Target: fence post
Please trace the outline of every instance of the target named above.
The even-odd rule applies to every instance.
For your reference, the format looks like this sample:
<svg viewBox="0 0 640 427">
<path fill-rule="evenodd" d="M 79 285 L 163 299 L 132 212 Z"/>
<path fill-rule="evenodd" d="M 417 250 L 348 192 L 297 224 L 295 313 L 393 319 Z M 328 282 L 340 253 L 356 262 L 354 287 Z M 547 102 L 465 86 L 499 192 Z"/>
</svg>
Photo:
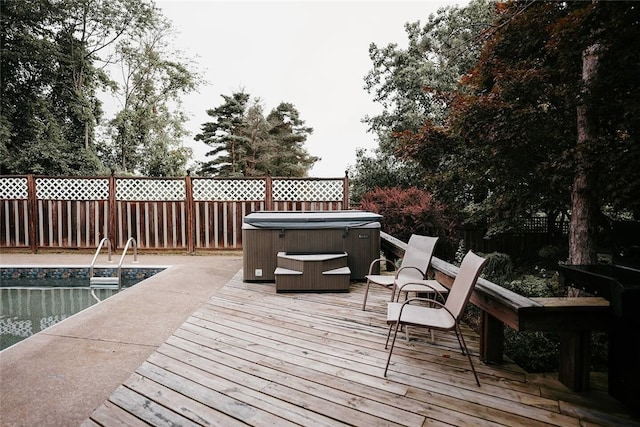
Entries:
<svg viewBox="0 0 640 427">
<path fill-rule="evenodd" d="M 113 249 L 117 249 L 117 218 L 116 195 L 116 183 L 115 172 L 113 169 L 109 177 L 108 186 L 108 236 L 104 236 L 109 239 Z"/>
<path fill-rule="evenodd" d="M 195 236 L 194 209 L 195 209 L 194 202 L 192 180 L 190 175 L 190 171 L 187 171 L 187 175 L 185 177 L 185 196 L 186 210 L 187 246 L 187 250 L 189 254 L 195 252 Z"/>
<path fill-rule="evenodd" d="M 38 222 L 37 215 L 37 196 L 35 176 L 32 174 L 27 174 L 27 185 L 28 201 L 27 205 L 28 211 L 28 220 L 30 248 L 32 253 L 36 253 L 38 248 L 37 237 L 37 226 Z"/>
<path fill-rule="evenodd" d="M 350 207 L 349 200 L 349 180 L 348 171 L 345 171 L 345 176 L 343 180 L 343 209 L 347 211 Z"/>
<path fill-rule="evenodd" d="M 266 189 L 265 196 L 265 210 L 268 211 L 272 211 L 273 209 L 273 196 L 272 181 L 272 177 L 270 176 L 266 176 L 265 179 L 265 185 Z"/>
</svg>

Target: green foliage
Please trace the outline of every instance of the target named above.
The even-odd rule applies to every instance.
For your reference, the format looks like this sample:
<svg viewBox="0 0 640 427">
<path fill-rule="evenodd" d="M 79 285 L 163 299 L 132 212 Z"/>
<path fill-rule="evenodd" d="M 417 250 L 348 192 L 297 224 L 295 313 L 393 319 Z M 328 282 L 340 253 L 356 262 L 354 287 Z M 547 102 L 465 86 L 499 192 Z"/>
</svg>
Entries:
<svg viewBox="0 0 640 427">
<path fill-rule="evenodd" d="M 558 372 L 560 334 L 553 332 L 517 332 L 510 328 L 505 326 L 505 354 L 520 366 L 529 372 Z M 558 284 L 556 273 L 543 270 L 538 270 L 537 274 L 524 274 L 519 280 L 512 280 L 503 286 L 526 297 L 553 297 L 566 296 L 566 289 L 561 288 Z M 607 367 L 607 334 L 600 332 L 592 332 L 592 356 L 591 361 L 592 365 L 591 369 L 595 371 L 605 371 Z"/>
<path fill-rule="evenodd" d="M 113 91 L 123 107 L 109 123 L 106 130 L 108 137 L 103 140 L 100 146 L 100 153 L 106 163 L 116 170 L 131 173 L 140 173 L 147 176 L 184 176 L 187 162 L 191 156 L 191 149 L 182 146 L 182 140 L 188 133 L 184 126 L 187 119 L 181 108 L 180 97 L 195 90 L 201 81 L 199 74 L 190 67 L 186 58 L 172 49 L 169 42 L 172 35 L 171 25 L 160 16 L 155 16 L 147 30 L 119 43 L 116 49 L 116 57 L 121 69 L 123 80 Z"/>
<path fill-rule="evenodd" d="M 511 2 L 502 8 L 496 30 L 488 41 L 476 68 L 464 79 L 465 91 L 458 94 L 451 110 L 451 125 L 446 134 L 464 147 L 459 161 L 473 165 L 471 169 L 483 172 L 466 174 L 468 184 L 485 189 L 487 202 L 481 206 L 484 215 L 495 229 L 511 227 L 520 216 L 543 211 L 551 217 L 571 209 L 571 188 L 575 177 L 587 168 L 594 181 L 588 192 L 601 202 L 598 210 L 610 203 L 619 209 L 638 211 L 638 198 L 626 197 L 640 185 L 640 168 L 630 169 L 630 161 L 637 165 L 640 158 L 637 123 L 619 107 L 622 98 L 628 111 L 637 111 L 640 106 L 640 81 L 628 73 L 640 67 L 640 53 L 633 46 L 640 44 L 640 32 L 637 28 L 640 11 L 628 2 L 565 3 L 553 2 Z M 582 52 L 594 45 L 601 46 L 598 69 L 589 92 L 585 93 L 582 77 Z M 596 136 L 579 146 L 578 141 L 579 128 L 576 111 L 583 106 L 589 109 L 590 133 Z M 431 140 L 426 132 L 423 145 L 428 145 Z"/>
<path fill-rule="evenodd" d="M 421 181 L 422 172 L 418 170 L 417 165 L 398 160 L 395 156 L 386 154 L 378 149 L 374 151 L 373 156 L 368 156 L 364 149 L 358 149 L 356 152 L 356 164 L 350 168 L 349 173 L 351 186 L 350 190 L 351 204 L 359 204 L 364 194 L 377 187 L 384 188 L 390 188 L 394 187 L 407 188 L 411 187 L 413 183 Z"/>
<path fill-rule="evenodd" d="M 502 284 L 512 276 L 514 268 L 513 264 L 509 255 L 503 253 L 493 252 L 483 256 L 487 259 L 487 263 L 483 269 L 483 277 L 497 284 Z"/>
<path fill-rule="evenodd" d="M 29 173 L 49 175 L 82 175 L 105 174 L 108 167 L 151 174 L 171 175 L 182 174 L 189 152 L 176 142 L 184 136 L 184 115 L 167 107 L 167 99 L 179 104 L 178 93 L 184 93 L 185 88 L 193 89 L 194 80 L 184 64 L 185 60 L 177 55 L 171 55 L 171 62 L 160 54 L 162 43 L 151 46 L 155 36 L 169 28 L 150 0 L 90 0 L 42 1 L 0 1 L 0 40 L 1 44 L 0 71 L 0 167 L 2 173 L 16 174 Z M 97 95 L 98 90 L 116 89 L 118 85 L 107 76 L 108 65 L 118 61 L 123 75 L 132 84 L 123 89 L 124 107 L 114 120 L 111 128 L 102 131 L 105 139 L 95 139 L 103 109 Z"/>
<path fill-rule="evenodd" d="M 520 366 L 528 372 L 558 372 L 559 336 L 557 333 L 545 332 L 517 332 L 510 328 L 505 327 L 505 354 Z"/>
<path fill-rule="evenodd" d="M 403 241 L 408 241 L 412 234 L 418 234 L 436 236 L 440 237 L 437 250 L 443 253 L 453 252 L 452 231 L 455 223 L 444 205 L 438 202 L 433 195 L 426 191 L 413 187 L 407 189 L 395 188 L 382 189 L 378 188 L 365 194 L 362 198 L 360 205 L 360 209 L 377 213 L 383 215 L 382 230 Z"/>
<path fill-rule="evenodd" d="M 246 127 L 251 128 L 246 122 L 245 116 L 250 95 L 243 92 L 235 92 L 231 96 L 221 95 L 225 102 L 216 108 L 207 110 L 207 114 L 212 117 L 213 121 L 202 124 L 200 133 L 195 136 L 195 140 L 203 141 L 213 149 L 206 153 L 206 157 L 213 157 L 213 159 L 203 164 L 199 172 L 200 174 L 216 176 L 243 176 L 241 160 L 246 152 L 251 151 L 246 148 L 249 142 L 242 136 L 242 129 Z M 257 142 L 257 138 L 252 141 Z"/>
<path fill-rule="evenodd" d="M 310 155 L 303 146 L 308 136 L 313 132 L 313 128 L 305 126 L 305 122 L 301 120 L 297 109 L 290 103 L 281 102 L 276 108 L 271 111 L 267 117 L 269 128 L 268 134 L 276 153 L 271 153 L 271 164 L 263 171 L 266 175 L 302 177 L 307 175 L 307 173 L 319 158 Z"/>
<path fill-rule="evenodd" d="M 559 337 L 558 333 L 548 332 L 517 332 L 510 328 L 505 326 L 505 354 L 528 372 L 556 372 L 558 369 Z M 543 297 L 556 296 L 553 291 L 554 287 L 550 279 L 542 275 L 525 274 L 518 279 L 504 275 L 502 283 L 504 287 L 514 292 L 527 297 Z"/>
<path fill-rule="evenodd" d="M 91 63 L 91 53 L 87 45 L 73 36 L 73 27 L 65 18 L 65 10 L 56 3 L 27 1 L 23 2 L 0 2 L 0 43 L 2 51 L 0 58 L 0 135 L 2 139 L 2 151 L 7 155 L 0 157 L 0 170 L 8 174 L 31 173 L 60 175 L 93 174 L 100 168 L 93 152 L 85 142 L 100 111 L 95 95 L 100 73 Z M 79 85 L 78 69 L 83 69 L 83 84 Z"/>
<path fill-rule="evenodd" d="M 473 65 L 478 55 L 478 34 L 492 22 L 494 14 L 493 2 L 481 0 L 471 2 L 466 8 L 450 7 L 439 9 L 437 15 L 430 15 L 423 26 L 419 21 L 405 25 L 409 45 L 404 49 L 393 43 L 383 48 L 371 43 L 369 52 L 374 67 L 365 77 L 365 88 L 383 108 L 382 114 L 363 118 L 372 133 L 376 133 L 380 147 L 372 153 L 374 157 L 366 157 L 364 152 L 359 153 L 355 167 L 351 171 L 353 187 L 353 199 L 357 202 L 362 195 L 375 187 L 405 187 L 423 185 L 444 201 L 442 189 L 431 185 L 428 178 L 436 171 L 452 171 L 443 156 L 432 157 L 430 161 L 422 162 L 399 150 L 400 146 L 421 129 L 426 121 L 440 125 L 444 123 L 450 102 L 448 93 L 456 88 L 459 80 Z M 464 190 L 460 185 L 447 190 L 458 195 Z M 452 207 L 455 200 L 452 196 L 447 202 Z"/>
<path fill-rule="evenodd" d="M 214 120 L 201 125 L 202 132 L 196 135 L 195 139 L 204 142 L 212 148 L 206 155 L 213 158 L 201 165 L 198 174 L 229 177 L 238 176 L 283 176 L 304 177 L 319 158 L 310 155 L 303 145 L 309 135 L 313 132 L 312 128 L 306 126 L 295 107 L 289 103 L 282 102 L 265 117 L 263 113 L 263 107 L 259 99 L 254 99 L 250 106 L 250 95 L 243 92 L 236 92 L 230 96 L 222 95 L 225 103 L 206 112 Z"/>
<path fill-rule="evenodd" d="M 492 23 L 494 15 L 492 3 L 487 1 L 473 1 L 466 8 L 448 7 L 439 9 L 436 15 L 430 15 L 423 27 L 419 21 L 405 24 L 409 47 L 402 49 L 393 43 L 381 49 L 372 43 L 369 48 L 369 54 L 374 67 L 365 77 L 365 86 L 369 93 L 373 93 L 375 101 L 381 103 L 384 109 L 382 114 L 374 117 L 366 117 L 365 121 L 380 139 L 382 150 L 393 152 L 393 132 L 417 131 L 427 118 L 437 123 L 444 119 L 447 106 L 446 98 L 435 96 L 436 92 L 448 91 L 457 87 L 459 77 L 465 73 L 473 66 L 478 54 L 477 46 L 474 40 L 482 29 L 487 27 Z"/>
<path fill-rule="evenodd" d="M 518 226 L 520 219 L 541 212 L 552 218 L 572 210 L 571 190 L 576 172 L 588 167 L 594 183 L 587 192 L 600 204 L 594 209 L 617 217 L 621 211 L 633 217 L 640 215 L 637 193 L 640 186 L 640 151 L 638 121 L 633 119 L 640 113 L 640 81 L 637 77 L 640 61 L 639 9 L 631 2 L 536 2 L 514 1 L 502 3 L 471 2 L 466 9 L 442 10 L 419 31 L 419 25 L 407 26 L 409 47 L 405 50 L 391 44 L 383 50 L 372 44 L 370 51 L 374 69 L 365 78 L 366 86 L 383 108 L 382 115 L 364 119 L 379 138 L 378 156 L 383 166 L 390 157 L 396 163 L 411 165 L 414 173 L 398 180 L 398 185 L 405 186 L 405 177 L 428 189 L 449 207 L 465 214 L 460 223 L 488 227 L 488 235 L 511 231 Z M 357 163 L 353 182 L 356 194 L 363 194 L 379 172 L 382 183 L 388 182 L 386 169 L 367 169 L 374 159 Z M 599 46 L 598 71 L 587 92 L 582 81 L 582 54 L 588 47 Z M 577 108 L 588 106 L 588 124 L 594 137 L 578 149 Z M 447 52 L 456 52 L 455 46 L 469 47 L 458 58 L 446 56 Z"/>
</svg>

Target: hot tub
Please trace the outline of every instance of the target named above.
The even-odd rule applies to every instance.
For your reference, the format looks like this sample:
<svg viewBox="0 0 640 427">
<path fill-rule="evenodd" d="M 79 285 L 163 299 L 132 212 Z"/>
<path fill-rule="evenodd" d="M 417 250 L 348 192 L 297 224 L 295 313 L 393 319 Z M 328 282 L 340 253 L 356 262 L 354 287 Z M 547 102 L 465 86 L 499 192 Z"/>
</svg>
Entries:
<svg viewBox="0 0 640 427">
<path fill-rule="evenodd" d="M 380 251 L 380 221 L 383 216 L 370 212 L 349 210 L 351 211 L 294 212 L 256 212 L 245 216 L 242 229 L 243 243 L 243 280 L 248 281 L 275 281 L 274 271 L 277 267 L 277 256 L 279 252 L 313 254 L 328 254 L 342 252 L 347 253 L 347 261 L 351 274 L 351 280 L 365 280 L 371 261 L 379 257 Z"/>
</svg>

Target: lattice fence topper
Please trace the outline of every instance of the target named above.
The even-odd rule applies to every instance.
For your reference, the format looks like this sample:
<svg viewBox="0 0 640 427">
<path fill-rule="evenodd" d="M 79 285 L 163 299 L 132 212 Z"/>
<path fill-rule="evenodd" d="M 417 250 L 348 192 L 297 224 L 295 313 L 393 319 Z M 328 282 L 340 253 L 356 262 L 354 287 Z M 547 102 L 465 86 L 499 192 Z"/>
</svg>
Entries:
<svg viewBox="0 0 640 427">
<path fill-rule="evenodd" d="M 43 200 L 108 200 L 109 192 L 109 187 L 108 178 L 83 179 L 65 178 L 36 178 L 36 198 Z"/>
<path fill-rule="evenodd" d="M 203 179 L 193 179 L 193 197 L 194 201 L 261 201 L 265 199 L 266 195 L 266 182 L 262 179 L 245 180 L 245 179 L 224 180 L 203 178 Z"/>
<path fill-rule="evenodd" d="M 343 197 L 343 180 L 320 180 L 316 181 L 302 180 L 279 180 L 273 179 L 273 200 L 282 201 L 342 201 Z"/>
<path fill-rule="evenodd" d="M 11 335 L 16 336 L 22 338 L 26 338 L 33 335 L 33 325 L 31 320 L 14 320 L 11 318 L 2 318 L 0 321 L 0 334 L 5 335 Z"/>
<path fill-rule="evenodd" d="M 69 317 L 68 315 L 52 315 L 45 317 L 40 320 L 40 330 L 43 330 Z"/>
<path fill-rule="evenodd" d="M 8 200 L 23 199 L 28 199 L 28 182 L 26 177 L 8 178 L 0 178 L 0 199 Z"/>
<path fill-rule="evenodd" d="M 130 179 L 120 178 L 116 180 L 116 199 L 120 201 L 184 201 L 186 198 L 186 188 L 185 181 L 181 179 L 157 179 L 152 180 L 144 179 Z"/>
</svg>

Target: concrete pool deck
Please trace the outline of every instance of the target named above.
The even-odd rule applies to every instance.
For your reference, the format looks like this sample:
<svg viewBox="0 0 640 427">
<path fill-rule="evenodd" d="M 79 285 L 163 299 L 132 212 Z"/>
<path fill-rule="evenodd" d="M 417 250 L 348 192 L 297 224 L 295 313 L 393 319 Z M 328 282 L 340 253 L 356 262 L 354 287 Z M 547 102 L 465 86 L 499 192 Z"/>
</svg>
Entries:
<svg viewBox="0 0 640 427">
<path fill-rule="evenodd" d="M 127 255 L 124 264 L 131 267 L 154 266 L 171 266 L 152 277 L 5 350 L 0 352 L 0 426 L 31 426 L 36 425 L 59 426 L 80 425 L 99 406 L 197 309 L 229 281 L 242 267 L 242 254 L 174 255 L 148 255 L 138 253 L 138 264 L 132 264 L 132 255 Z M 0 265 L 7 266 L 27 265 L 40 266 L 88 266 L 94 254 L 53 254 L 1 253 Z M 107 264 L 101 255 L 98 264 Z"/>
</svg>

